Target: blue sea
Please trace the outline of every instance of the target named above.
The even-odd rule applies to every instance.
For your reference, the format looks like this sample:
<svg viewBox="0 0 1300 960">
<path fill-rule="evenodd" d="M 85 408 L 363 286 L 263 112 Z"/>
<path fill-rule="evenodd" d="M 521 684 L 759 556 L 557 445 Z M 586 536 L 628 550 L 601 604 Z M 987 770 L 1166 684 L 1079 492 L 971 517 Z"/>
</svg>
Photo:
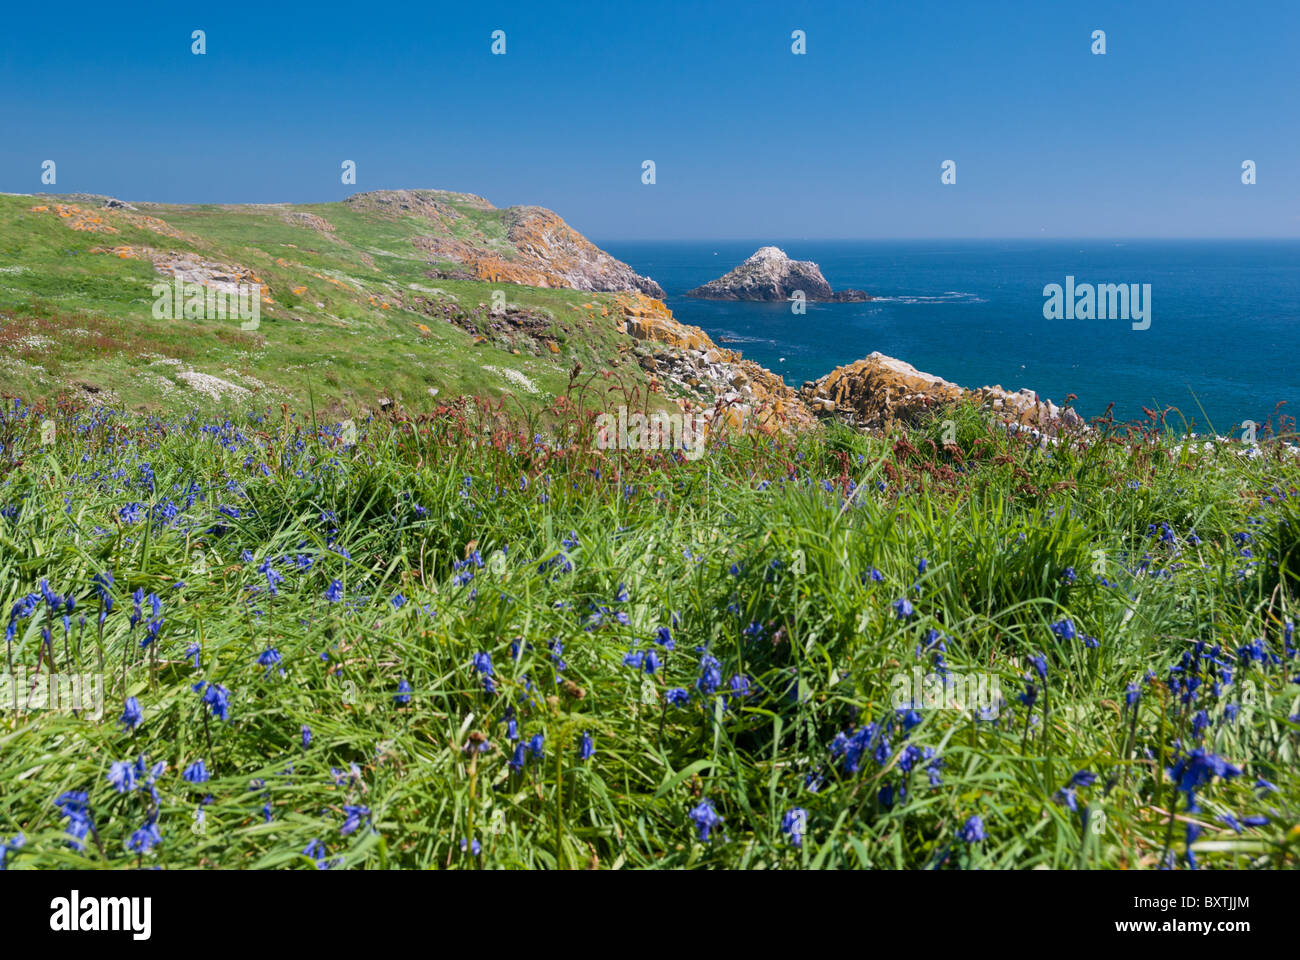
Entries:
<svg viewBox="0 0 1300 960">
<path fill-rule="evenodd" d="M 1281 400 L 1288 415 L 1300 417 L 1300 240 L 1264 241 L 833 241 L 765 240 L 701 242 L 609 242 L 601 246 L 662 286 L 677 320 L 704 328 L 716 341 L 779 373 L 794 387 L 877 350 L 966 387 L 998 384 L 1008 389 L 1027 387 L 1059 403 L 1072 392 L 1083 416 L 1101 416 L 1112 402 L 1116 419 L 1141 419 L 1143 406 L 1158 409 L 1173 405 L 1196 430 L 1225 433 L 1244 421 L 1267 422 Z M 768 242 L 781 247 L 792 259 L 816 261 L 834 289 L 859 288 L 879 299 L 864 303 L 808 304 L 805 316 L 793 315 L 790 303 L 710 302 L 683 297 L 687 290 L 722 275 Z M 1151 284 L 1150 329 L 1134 330 L 1129 320 L 1044 320 L 1044 285 L 1066 283 L 1067 274 L 1078 284 Z"/>
</svg>

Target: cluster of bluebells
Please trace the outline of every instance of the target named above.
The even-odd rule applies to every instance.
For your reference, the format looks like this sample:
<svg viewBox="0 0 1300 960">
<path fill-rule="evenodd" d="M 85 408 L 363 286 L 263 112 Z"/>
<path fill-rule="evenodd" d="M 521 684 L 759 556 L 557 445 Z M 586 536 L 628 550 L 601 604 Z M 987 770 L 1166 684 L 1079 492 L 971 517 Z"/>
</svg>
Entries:
<svg viewBox="0 0 1300 960">
<path fill-rule="evenodd" d="M 688 726 L 701 718 L 712 719 L 714 705 L 731 711 L 726 722 L 734 723 L 740 706 L 763 690 L 758 683 L 771 683 L 773 672 L 743 656 L 754 677 L 732 665 L 730 646 L 710 640 L 690 657 L 687 639 L 675 613 L 669 626 L 654 627 L 645 635 L 642 624 L 633 625 L 632 592 L 626 583 L 619 583 L 611 590 L 606 582 L 593 601 L 585 594 L 555 601 L 555 610 L 569 610 L 574 633 L 558 631 L 537 654 L 548 658 L 558 685 L 568 667 L 564 659 L 566 639 L 570 646 L 569 656 L 585 670 L 589 665 L 590 649 L 583 646 L 578 629 L 608 631 L 603 665 L 617 667 L 619 662 L 633 674 L 631 687 L 662 687 L 665 707 L 684 708 L 703 702 L 710 708 L 683 715 L 664 710 L 664 716 Z M 1214 742 L 1214 723 L 1234 720 L 1238 706 L 1226 696 L 1241 673 L 1254 670 L 1286 678 L 1295 668 L 1294 624 L 1287 619 L 1284 626 L 1238 644 L 1189 643 L 1167 674 L 1167 689 L 1188 712 L 1186 739 L 1177 741 L 1168 774 L 1186 799 L 1188 811 L 1197 811 L 1200 795 L 1214 780 L 1239 778 L 1241 769 L 1208 749 Z M 818 767 L 805 775 L 804 788 L 816 795 L 828 778 L 880 775 L 876 803 L 888 809 L 928 782 L 931 787 L 942 786 L 944 763 L 933 748 L 911 740 L 927 731 L 917 710 L 909 707 L 861 725 L 856 713 L 849 726 L 829 743 L 829 757 L 817 757 Z M 114 503 L 115 516 L 127 533 L 139 538 L 142 524 L 177 532 L 204 532 L 214 539 L 227 538 L 227 546 L 256 513 L 247 502 L 237 468 L 224 491 L 217 482 L 206 486 L 195 481 L 172 490 L 173 497 L 159 497 L 167 490 L 149 462 L 134 462 L 101 479 L 133 494 Z M 331 558 L 306 541 L 287 553 L 271 556 L 244 550 L 240 556 L 255 584 L 249 597 L 275 598 L 310 583 L 310 589 L 301 591 L 333 623 L 371 599 L 357 594 L 364 580 L 349 579 L 350 593 L 324 560 L 348 559 L 346 548 L 336 542 L 337 520 L 332 511 L 320 510 L 320 520 Z M 511 771 L 545 777 L 546 733 L 536 732 L 520 737 L 520 726 L 533 720 L 526 707 L 541 697 L 526 677 L 507 669 L 498 674 L 490 653 L 479 651 L 469 661 L 471 678 L 491 700 L 494 717 L 504 704 L 505 741 L 513 746 L 502 755 Z M 779 640 L 778 621 L 743 592 L 747 587 L 782 582 L 791 566 L 779 559 L 727 558 L 720 561 L 728 576 L 726 592 L 716 601 L 719 611 L 728 600 L 727 636 L 750 644 L 772 635 L 773 647 Z M 105 778 L 113 803 L 145 804 L 143 823 L 125 840 L 128 851 L 143 855 L 162 843 L 157 811 L 164 763 L 149 764 L 142 754 L 135 760 L 112 760 Z M 119 595 L 132 644 L 155 651 L 181 632 L 186 603 L 150 581 L 159 593 L 140 588 Z M 18 597 L 7 612 L 6 637 L 12 643 L 21 630 L 40 631 L 43 644 L 52 646 L 61 625 L 66 638 L 79 607 L 72 593 L 61 595 L 43 579 L 35 592 Z M 1049 625 L 1052 638 L 1040 637 L 1046 651 L 1026 657 L 1025 691 L 1019 700 L 1032 709 L 1046 690 L 1049 677 L 1049 654 L 1057 665 L 1056 677 L 1065 682 L 1069 649 L 1076 641 L 1088 649 L 1097 649 L 1101 642 L 1082 631 L 1089 618 L 1062 617 Z M 939 612 L 920 598 L 929 563 L 923 558 L 916 563 L 916 582 L 907 576 L 888 592 L 871 596 L 892 619 L 888 629 L 908 634 L 907 645 Z M 1178 564 L 1162 569 L 1162 561 L 1190 553 L 1202 543 L 1193 530 L 1181 536 L 1168 523 L 1152 523 L 1149 538 L 1127 572 L 1134 576 L 1167 576 Z M 204 436 L 224 450 L 241 452 L 246 480 L 268 475 L 267 461 L 281 469 L 268 450 L 249 449 L 258 442 L 229 422 L 205 429 Z M 575 561 L 587 566 L 580 536 L 572 530 L 549 555 L 516 560 L 532 582 L 533 563 L 549 585 L 575 569 Z M 494 553 L 489 575 L 480 552 L 476 548 L 451 565 L 452 586 L 475 588 L 443 593 L 457 605 L 476 600 L 480 588 L 489 599 L 496 592 L 483 586 L 498 567 Z M 80 850 L 96 829 L 87 792 L 69 790 L 54 801 L 72 845 Z M 917 659 L 926 658 L 939 676 L 949 676 L 948 657 L 962 654 L 961 643 L 931 627 L 915 645 Z M 81 609 L 98 607 L 98 625 L 102 630 L 115 609 L 116 577 L 107 569 L 95 574 L 82 596 Z M 231 693 L 219 683 L 205 679 L 191 685 L 205 719 L 231 721 Z M 712 799 L 693 800 L 682 829 L 692 828 L 701 842 L 712 842 L 720 836 L 723 819 Z M 1088 793 L 1098 776 L 1086 769 L 1076 771 L 1051 797 L 1059 805 L 1086 817 Z M 552 757 L 567 764 L 575 754 L 580 763 L 599 762 L 591 730 L 582 730 L 576 741 L 563 733 L 551 742 Z M 802 849 L 809 835 L 809 810 L 791 805 L 780 818 L 780 836 L 795 850 Z M 341 837 L 357 834 L 373 823 L 370 807 L 354 802 L 331 808 Z M 192 796 L 205 792 L 212 777 L 205 759 L 197 759 L 182 767 L 176 787 Z M 946 829 L 968 846 L 983 842 L 988 838 L 982 818 L 965 810 Z M 393 621 L 403 623 L 421 609 L 418 595 L 398 594 L 371 598 L 384 615 L 403 610 Z M 1241 811 L 1218 813 L 1218 821 L 1237 833 L 1266 826 L 1270 821 L 1266 814 Z M 474 508 L 503 493 L 501 488 L 467 476 L 460 483 L 462 497 Z M 265 676 L 284 675 L 284 660 L 269 631 L 256 663 Z M 1255 562 L 1261 539 L 1259 531 L 1247 529 L 1231 537 L 1234 553 L 1248 564 Z M 125 736 L 139 733 L 146 713 L 137 697 L 126 699 L 119 722 Z M 316 838 L 302 852 L 320 869 L 341 865 L 343 857 L 331 858 L 326 844 Z M 1144 685 L 1134 682 L 1124 691 L 1124 708 L 1135 723 L 1144 694 Z M 405 493 L 398 520 L 424 522 L 430 512 Z M 525 473 L 519 480 L 519 493 L 532 492 L 545 503 L 550 479 L 540 476 L 534 484 Z M 395 706 L 412 704 L 412 683 L 402 677 L 391 695 Z M 705 546 L 684 549 L 684 558 L 692 564 L 716 563 Z M 8 840 L 0 839 L 0 868 L 25 839 L 20 833 Z M 819 484 L 826 493 L 856 493 L 854 482 L 828 481 Z M 874 567 L 859 575 L 863 585 L 883 583 L 887 577 Z M 305 752 L 311 749 L 314 734 L 304 723 L 295 734 Z M 510 645 L 516 662 L 533 646 L 521 638 Z M 1079 579 L 1073 567 L 1065 567 L 1058 581 L 1071 588 Z M 199 522 L 193 507 L 212 496 L 212 510 Z M 354 764 L 351 777 L 336 771 L 335 784 L 352 784 L 360 775 Z M 162 705 L 150 703 L 150 724 L 155 727 L 163 716 Z M 461 846 L 476 856 L 482 851 L 478 840 L 464 838 Z M 199 669 L 201 648 L 192 643 L 185 652 Z M 628 500 L 637 496 L 635 488 L 620 483 L 621 495 Z M 1188 825 L 1187 843 L 1192 844 L 1201 827 Z M 487 738 L 474 741 L 479 752 L 489 751 Z M 326 737 L 315 752 L 330 748 L 334 737 Z M 802 800 L 815 810 L 818 797 L 806 797 Z M 263 809 L 264 820 L 272 819 L 269 800 Z M 614 756 L 618 750 L 602 748 L 602 757 Z M 213 769 L 225 774 L 214 752 Z M 1158 681 L 1153 672 L 1146 677 L 1146 687 Z M 266 686 L 257 687 L 260 696 L 272 694 Z M 123 574 L 123 579 L 133 586 L 138 579 Z M 463 671 L 467 650 L 458 655 Z M 388 680 L 385 696 L 394 688 Z M 95 809 L 108 810 L 98 800 Z M 571 576 L 563 585 L 577 583 Z"/>
</svg>

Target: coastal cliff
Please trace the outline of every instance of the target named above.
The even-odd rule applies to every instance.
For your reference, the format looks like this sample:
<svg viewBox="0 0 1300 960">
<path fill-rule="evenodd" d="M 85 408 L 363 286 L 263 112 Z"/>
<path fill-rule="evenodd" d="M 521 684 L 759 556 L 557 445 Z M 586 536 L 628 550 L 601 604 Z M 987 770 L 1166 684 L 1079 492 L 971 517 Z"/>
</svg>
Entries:
<svg viewBox="0 0 1300 960">
<path fill-rule="evenodd" d="M 688 291 L 687 296 L 702 299 L 760 301 L 782 301 L 791 299 L 799 293 L 808 300 L 826 302 L 858 302 L 872 299 L 865 291 L 855 290 L 833 291 L 815 262 L 791 260 L 780 248 L 765 245 L 739 265 L 721 277 Z"/>
<path fill-rule="evenodd" d="M 636 291 L 660 299 L 666 294 L 654 280 L 638 275 L 632 268 L 594 245 L 555 213 L 539 206 L 523 206 L 498 209 L 480 196 L 436 190 L 386 190 L 353 195 L 345 202 L 353 209 L 366 214 L 427 221 L 429 229 L 413 239 L 413 245 L 432 260 L 447 264 L 439 274 L 447 278 L 510 283 L 547 288 L 565 288 L 590 292 Z"/>
<path fill-rule="evenodd" d="M 756 427 L 765 433 L 777 429 L 806 430 L 820 418 L 837 419 L 857 429 L 886 430 L 897 424 L 914 424 L 945 407 L 967 400 L 986 410 L 997 422 L 1052 435 L 1084 425 L 1074 410 L 1059 406 L 1029 390 L 1008 391 L 997 385 L 968 389 L 878 352 L 840 367 L 796 390 L 785 383 L 782 377 L 731 350 L 717 346 L 703 329 L 678 322 L 663 302 L 642 295 L 620 297 L 621 330 L 638 342 L 634 352 L 641 367 L 650 375 L 653 391 L 672 390 L 684 410 L 703 412 L 710 421 L 720 416 L 732 427 Z"/>
</svg>

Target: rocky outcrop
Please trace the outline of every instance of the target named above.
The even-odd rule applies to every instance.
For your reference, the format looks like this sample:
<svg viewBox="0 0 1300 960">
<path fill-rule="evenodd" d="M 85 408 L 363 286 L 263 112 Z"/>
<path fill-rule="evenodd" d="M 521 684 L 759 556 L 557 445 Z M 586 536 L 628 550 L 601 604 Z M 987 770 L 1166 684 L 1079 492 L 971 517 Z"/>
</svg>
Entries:
<svg viewBox="0 0 1300 960">
<path fill-rule="evenodd" d="M 1027 389 L 1013 393 L 996 386 L 968 390 L 941 378 L 918 370 L 906 362 L 875 352 L 864 359 L 839 367 L 819 380 L 804 382 L 800 394 L 819 416 L 836 416 L 857 427 L 885 429 L 894 423 L 914 423 L 941 407 L 966 399 L 990 411 L 996 419 L 1051 434 L 1082 426 L 1082 420 L 1073 409 L 1059 407 Z"/>
<path fill-rule="evenodd" d="M 534 271 L 546 282 L 533 285 L 566 287 L 587 291 L 636 291 L 658 299 L 666 295 L 654 280 L 639 275 L 629 266 L 594 245 L 552 211 L 538 207 L 519 207 L 506 210 L 507 235 L 525 269 Z"/>
<path fill-rule="evenodd" d="M 967 395 L 1001 421 L 1015 424 L 1051 435 L 1057 435 L 1064 429 L 1086 428 L 1082 417 L 1071 408 L 1058 406 L 1049 400 L 1039 397 L 1034 391 L 1024 388 L 1016 392 L 1005 391 L 999 384 L 967 391 Z"/>
<path fill-rule="evenodd" d="M 459 208 L 488 211 L 495 209 L 489 201 L 476 195 L 452 191 L 411 189 L 407 190 L 382 190 L 359 193 L 348 197 L 345 203 L 354 210 L 371 215 L 377 215 L 392 219 L 403 217 L 413 217 L 440 224 L 461 218 L 462 214 Z"/>
<path fill-rule="evenodd" d="M 255 287 L 263 303 L 272 304 L 267 285 L 257 273 L 246 267 L 205 259 L 194 253 L 170 251 L 165 253 L 152 252 L 151 256 L 155 271 L 186 283 L 203 286 L 228 295 L 239 295 L 242 287 Z"/>
<path fill-rule="evenodd" d="M 553 212 L 535 205 L 498 209 L 482 197 L 469 194 L 431 190 L 389 190 L 353 195 L 346 202 L 355 209 L 390 219 L 409 218 L 426 222 L 430 229 L 412 241 L 432 262 L 445 265 L 433 271 L 436 277 L 604 292 L 634 291 L 661 298 L 665 291 L 653 280 L 639 275 L 630 267 L 594 245 Z"/>
<path fill-rule="evenodd" d="M 871 296 L 860 290 L 833 291 L 816 264 L 810 261 L 794 261 L 776 246 L 764 246 L 741 264 L 723 276 L 688 292 L 687 296 L 703 299 L 723 300 L 778 301 L 790 300 L 798 291 L 809 301 L 846 302 L 871 300 Z"/>
<path fill-rule="evenodd" d="M 816 381 L 808 381 L 796 392 L 778 375 L 733 351 L 716 345 L 703 329 L 678 322 L 662 301 L 639 295 L 629 295 L 616 300 L 623 330 L 637 342 L 634 352 L 640 365 L 650 374 L 652 389 L 674 394 L 685 411 L 703 412 L 713 423 L 721 418 L 734 427 L 771 430 L 808 428 L 819 417 L 835 417 L 859 429 L 883 429 L 915 423 L 947 406 L 966 400 L 986 409 L 999 422 L 1037 434 L 1059 435 L 1064 430 L 1082 428 L 1082 420 L 1072 409 L 1060 407 L 1028 390 L 1009 392 L 998 386 L 968 389 L 878 352 L 835 370 Z"/>
<path fill-rule="evenodd" d="M 718 347 L 702 329 L 677 322 L 663 302 L 643 295 L 629 295 L 616 301 L 622 320 L 622 329 L 638 342 L 633 351 L 641 367 L 650 375 L 651 390 L 675 396 L 684 411 L 700 413 L 711 423 L 726 422 L 730 427 L 769 433 L 781 430 L 808 428 L 815 424 L 815 417 L 793 388 L 778 375 L 733 351 Z"/>
</svg>

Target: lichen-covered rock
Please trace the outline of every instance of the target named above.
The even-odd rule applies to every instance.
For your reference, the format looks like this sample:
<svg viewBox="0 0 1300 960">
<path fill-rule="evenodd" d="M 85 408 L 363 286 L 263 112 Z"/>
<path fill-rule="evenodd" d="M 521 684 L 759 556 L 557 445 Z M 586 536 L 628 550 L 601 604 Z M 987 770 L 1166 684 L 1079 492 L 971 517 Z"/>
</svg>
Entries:
<svg viewBox="0 0 1300 960">
<path fill-rule="evenodd" d="M 815 424 L 815 417 L 793 388 L 779 376 L 733 350 L 718 347 L 702 329 L 677 322 L 663 302 L 640 294 L 630 294 L 616 299 L 621 329 L 638 342 L 638 357 L 641 367 L 651 375 L 652 390 L 671 389 L 683 410 L 702 414 L 708 423 L 725 423 L 734 429 L 751 429 L 761 433 L 805 429 Z"/>
<path fill-rule="evenodd" d="M 1062 428 L 1078 428 L 1084 425 L 1083 419 L 1071 408 L 1058 406 L 1051 401 L 1040 397 L 1033 391 L 1026 388 L 1016 392 L 1006 391 L 999 385 L 971 390 L 966 393 L 981 406 L 991 411 L 997 419 L 1037 429 L 1050 434 L 1058 434 Z"/>
<path fill-rule="evenodd" d="M 925 415 L 948 405 L 967 399 L 988 410 L 1000 421 L 1034 428 L 1045 433 L 1059 433 L 1062 429 L 1082 427 L 1082 420 L 1073 409 L 1059 407 L 1026 389 L 1013 393 L 996 386 L 968 390 L 937 376 L 920 371 L 906 362 L 875 352 L 863 359 L 840 367 L 818 380 L 803 383 L 800 393 L 819 415 L 840 417 L 855 426 L 867 428 L 887 428 L 894 422 L 915 423 Z"/>
<path fill-rule="evenodd" d="M 790 300 L 798 291 L 808 301 L 863 301 L 872 299 L 866 292 L 855 290 L 834 292 L 815 262 L 791 260 L 780 248 L 765 245 L 741 264 L 723 276 L 688 292 L 687 296 L 703 299 L 727 300 L 774 301 Z"/>
<path fill-rule="evenodd" d="M 347 203 L 360 210 L 391 218 L 407 217 L 428 222 L 431 231 L 415 238 L 413 244 L 435 262 L 456 264 L 456 270 L 441 270 L 441 276 L 542 287 L 607 292 L 635 291 L 662 298 L 665 293 L 654 280 L 638 275 L 631 267 L 598 248 L 549 209 L 533 206 L 510 207 L 499 211 L 486 200 L 475 195 L 433 190 L 397 190 L 362 193 L 349 198 Z M 489 221 L 492 229 L 480 226 Z M 498 231 L 504 229 L 504 241 Z"/>
<path fill-rule="evenodd" d="M 876 352 L 863 359 L 837 368 L 817 381 L 805 384 L 800 393 L 823 415 L 837 414 L 857 427 L 883 427 L 894 421 L 914 422 L 926 412 L 961 399 L 964 391 L 957 385 L 918 370 L 906 362 Z"/>
</svg>

